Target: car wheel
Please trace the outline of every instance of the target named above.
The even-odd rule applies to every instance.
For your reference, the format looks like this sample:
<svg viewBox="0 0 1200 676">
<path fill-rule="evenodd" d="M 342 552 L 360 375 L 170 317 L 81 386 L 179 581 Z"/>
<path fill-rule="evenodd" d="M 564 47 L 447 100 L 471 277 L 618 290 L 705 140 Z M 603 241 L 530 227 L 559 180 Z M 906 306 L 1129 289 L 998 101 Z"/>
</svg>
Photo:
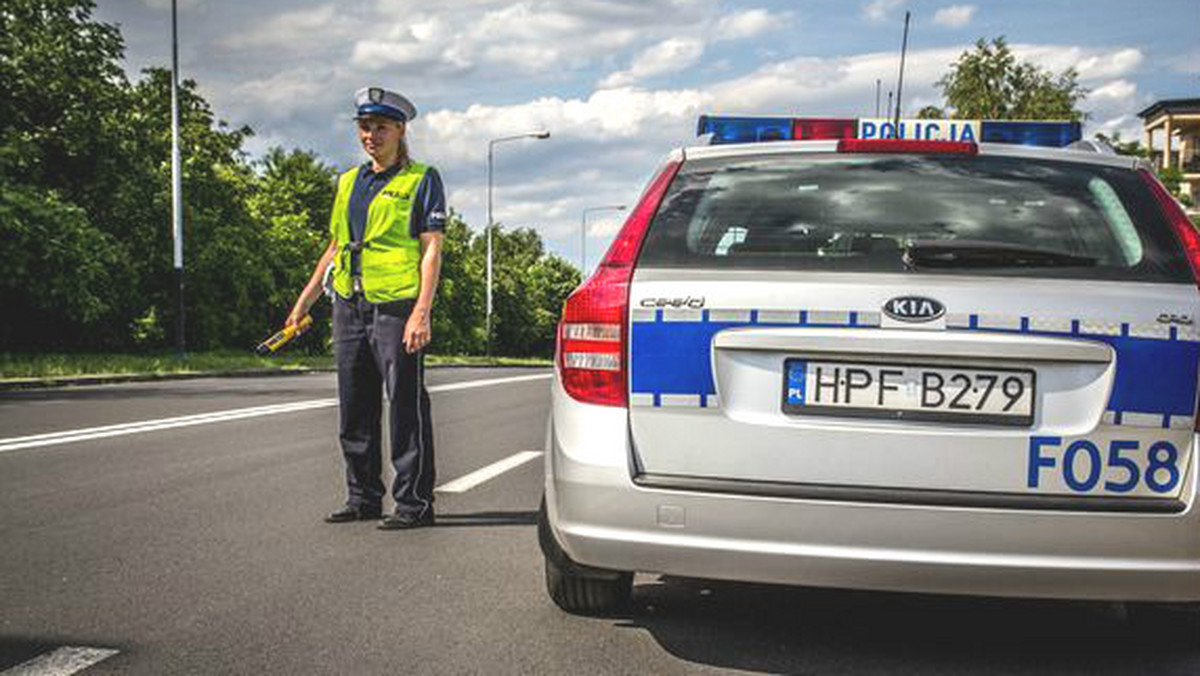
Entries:
<svg viewBox="0 0 1200 676">
<path fill-rule="evenodd" d="M 622 573 L 611 579 L 582 577 L 556 564 L 547 557 L 545 568 L 547 590 L 554 602 L 563 610 L 575 614 L 594 615 L 608 614 L 622 609 L 628 602 L 631 595 L 632 583 L 632 573 Z"/>
<path fill-rule="evenodd" d="M 623 608 L 631 597 L 633 573 L 629 572 L 614 571 L 586 566 L 572 561 L 561 548 L 554 538 L 548 523 L 544 498 L 539 513 L 538 528 L 539 539 L 545 559 L 545 580 L 548 593 L 557 606 L 568 613 L 588 615 L 600 615 L 613 613 Z"/>
</svg>

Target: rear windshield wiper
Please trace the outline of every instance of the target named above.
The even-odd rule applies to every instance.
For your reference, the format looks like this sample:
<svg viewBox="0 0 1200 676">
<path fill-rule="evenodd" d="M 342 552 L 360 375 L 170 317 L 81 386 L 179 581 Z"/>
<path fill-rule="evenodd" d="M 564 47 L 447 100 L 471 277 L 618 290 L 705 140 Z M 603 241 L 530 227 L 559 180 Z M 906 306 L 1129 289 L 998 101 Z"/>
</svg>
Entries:
<svg viewBox="0 0 1200 676">
<path fill-rule="evenodd" d="M 959 267 L 1089 267 L 1097 264 L 1097 258 L 1052 250 L 1041 249 L 1013 244 L 982 240 L 939 240 L 910 240 L 904 248 L 903 259 L 906 267 L 946 268 Z"/>
</svg>

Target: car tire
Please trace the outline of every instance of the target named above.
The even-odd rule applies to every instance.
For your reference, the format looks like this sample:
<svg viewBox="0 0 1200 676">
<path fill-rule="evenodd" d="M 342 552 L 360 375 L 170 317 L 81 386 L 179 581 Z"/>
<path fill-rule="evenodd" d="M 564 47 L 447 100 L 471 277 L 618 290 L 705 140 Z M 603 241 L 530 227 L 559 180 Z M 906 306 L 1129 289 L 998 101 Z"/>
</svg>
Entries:
<svg viewBox="0 0 1200 676">
<path fill-rule="evenodd" d="M 617 574 L 614 578 L 600 578 L 582 577 L 546 558 L 545 573 L 548 593 L 557 606 L 568 613 L 587 615 L 602 615 L 614 613 L 625 607 L 630 599 L 632 587 L 632 574 L 628 573 Z"/>
<path fill-rule="evenodd" d="M 569 613 L 584 615 L 605 615 L 619 611 L 627 605 L 631 596 L 633 573 L 601 569 L 576 563 L 570 559 L 557 543 L 549 526 L 544 498 L 539 512 L 538 527 L 539 540 L 545 559 L 545 581 L 548 594 L 559 608 Z"/>
</svg>

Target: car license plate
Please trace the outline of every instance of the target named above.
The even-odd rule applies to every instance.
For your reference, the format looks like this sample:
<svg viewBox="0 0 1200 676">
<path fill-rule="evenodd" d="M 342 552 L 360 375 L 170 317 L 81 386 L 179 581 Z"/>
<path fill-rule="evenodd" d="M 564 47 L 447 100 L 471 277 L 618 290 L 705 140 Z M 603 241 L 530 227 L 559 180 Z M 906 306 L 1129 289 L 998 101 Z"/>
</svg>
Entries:
<svg viewBox="0 0 1200 676">
<path fill-rule="evenodd" d="M 1035 395 L 1035 372 L 1027 369 L 1004 369 L 894 363 L 885 363 L 796 358 L 785 360 L 783 410 L 786 414 L 838 416 L 1025 426 L 1032 426 Z"/>
</svg>

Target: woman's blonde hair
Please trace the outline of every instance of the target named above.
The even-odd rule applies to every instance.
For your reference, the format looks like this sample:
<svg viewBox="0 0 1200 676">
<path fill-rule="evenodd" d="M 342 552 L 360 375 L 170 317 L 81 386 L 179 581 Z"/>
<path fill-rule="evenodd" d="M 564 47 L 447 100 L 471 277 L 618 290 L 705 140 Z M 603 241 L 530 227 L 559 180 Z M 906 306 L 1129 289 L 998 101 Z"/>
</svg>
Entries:
<svg viewBox="0 0 1200 676">
<path fill-rule="evenodd" d="M 401 168 L 407 167 L 411 160 L 409 152 L 406 135 L 400 137 L 398 141 L 397 162 Z"/>
</svg>

